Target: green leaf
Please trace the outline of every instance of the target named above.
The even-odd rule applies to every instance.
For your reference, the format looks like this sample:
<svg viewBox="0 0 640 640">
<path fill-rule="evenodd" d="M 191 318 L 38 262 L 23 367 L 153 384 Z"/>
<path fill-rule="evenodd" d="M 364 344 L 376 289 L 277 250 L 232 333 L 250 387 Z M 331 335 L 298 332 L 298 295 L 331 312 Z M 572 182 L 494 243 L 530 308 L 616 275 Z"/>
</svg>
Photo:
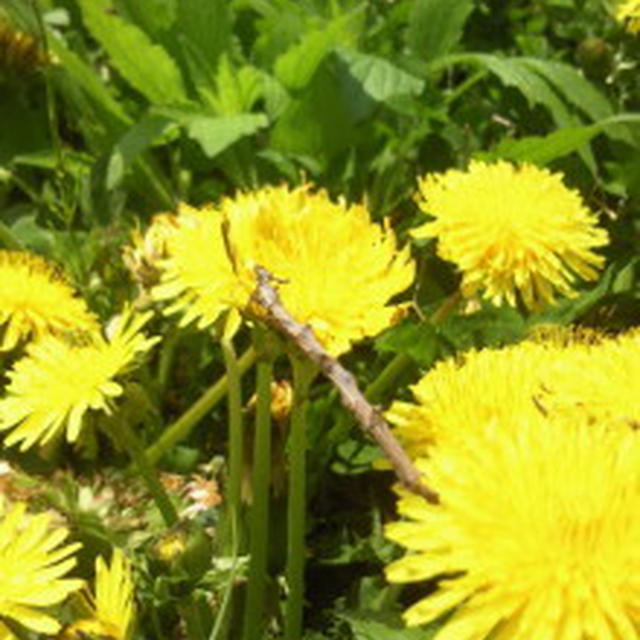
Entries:
<svg viewBox="0 0 640 640">
<path fill-rule="evenodd" d="M 328 69 L 326 65 L 322 65 L 300 97 L 291 101 L 274 126 L 271 138 L 271 146 L 278 151 L 310 158 L 320 167 L 325 166 L 332 157 L 355 141 L 354 118 L 351 101 L 354 95 L 344 95 L 343 89 L 332 69 Z"/>
<path fill-rule="evenodd" d="M 588 116 L 590 120 L 597 121 L 609 117 L 614 113 L 607 99 L 597 90 L 593 84 L 580 75 L 574 67 L 560 62 L 530 58 L 519 58 L 519 64 L 539 74 L 563 96 L 567 103 L 572 104 Z"/>
<path fill-rule="evenodd" d="M 416 0 L 410 13 L 406 35 L 406 41 L 413 54 L 426 61 L 437 58 L 450 52 L 462 36 L 464 25 L 474 6 L 473 0 Z"/>
<path fill-rule="evenodd" d="M 556 159 L 575 151 L 582 147 L 602 130 L 597 124 L 583 127 L 567 127 L 553 132 L 546 136 L 535 136 L 525 137 L 517 140 L 509 139 L 504 139 L 492 153 L 493 156 L 519 162 L 525 161 L 540 165 L 545 165 Z"/>
<path fill-rule="evenodd" d="M 380 352 L 402 353 L 409 356 L 417 363 L 423 367 L 431 366 L 436 357 L 438 349 L 437 333 L 433 325 L 427 322 L 418 323 L 410 322 L 405 322 L 388 330 L 376 339 L 375 343 L 376 349 Z"/>
<path fill-rule="evenodd" d="M 137 156 L 151 145 L 155 140 L 169 131 L 172 126 L 176 126 L 174 121 L 161 115 L 150 114 L 144 117 L 129 129 L 125 135 L 116 144 L 109 159 L 106 172 L 106 183 L 107 189 L 113 189 L 120 184 L 126 170 Z"/>
<path fill-rule="evenodd" d="M 481 66 L 497 76 L 505 86 L 511 86 L 520 91 L 532 107 L 538 104 L 548 109 L 556 123 L 560 126 L 570 126 L 580 124 L 571 114 L 565 103 L 550 86 L 547 81 L 518 58 L 505 58 L 490 54 L 478 53 L 466 53 L 448 56 L 436 62 L 436 68 L 445 65 L 461 63 Z"/>
<path fill-rule="evenodd" d="M 364 92 L 378 102 L 383 102 L 393 97 L 405 95 L 418 95 L 424 90 L 424 81 L 408 73 L 384 59 L 379 57 L 344 49 L 338 49 L 338 56 L 347 66 L 349 73 L 359 84 Z"/>
<path fill-rule="evenodd" d="M 176 28 L 179 33 L 194 46 L 210 68 L 215 69 L 216 63 L 221 53 L 227 50 L 230 41 L 232 16 L 229 2 L 225 0 L 179 0 Z"/>
<path fill-rule="evenodd" d="M 127 15 L 151 37 L 157 40 L 163 37 L 175 22 L 177 10 L 177 2 L 164 0 L 117 0 L 119 5 L 123 9 L 123 13 Z"/>
<path fill-rule="evenodd" d="M 308 84 L 322 61 L 336 46 L 352 44 L 355 40 L 363 14 L 362 7 L 358 8 L 333 20 L 323 27 L 310 30 L 304 34 L 300 42 L 292 46 L 275 61 L 274 72 L 277 79 L 290 89 L 294 90 L 303 88 Z"/>
<path fill-rule="evenodd" d="M 406 628 L 401 626 L 401 621 L 390 619 L 388 623 L 384 618 L 392 618 L 389 614 L 379 614 L 375 612 L 355 612 L 346 614 L 340 614 L 340 618 L 348 622 L 355 640 L 431 640 L 440 627 L 439 623 L 433 623 L 424 628 Z"/>
<path fill-rule="evenodd" d="M 197 116 L 190 119 L 186 124 L 188 135 L 200 144 L 205 154 L 209 157 L 213 157 L 243 137 L 254 133 L 268 124 L 268 120 L 264 114 L 238 114 L 232 115 L 215 117 L 205 116 Z"/>
<path fill-rule="evenodd" d="M 113 138 L 121 134 L 126 127 L 131 124 L 131 120 L 121 104 L 107 89 L 93 68 L 72 51 L 67 48 L 62 40 L 50 37 L 49 42 L 52 50 L 60 61 L 60 66 L 52 75 L 54 82 L 65 100 L 73 109 L 78 119 L 78 125 L 86 131 L 91 129 L 95 131 L 102 130 L 102 136 L 107 139 Z M 89 122 L 94 115 L 95 122 Z"/>
<path fill-rule="evenodd" d="M 128 83 L 153 103 L 164 104 L 184 103 L 188 101 L 180 72 L 175 62 L 161 46 L 154 44 L 146 34 L 136 26 L 111 13 L 108 0 L 78 0 L 83 12 L 83 17 L 86 27 L 104 48 L 109 55 L 114 66 Z"/>
<path fill-rule="evenodd" d="M 556 159 L 578 150 L 590 141 L 593 137 L 603 132 L 607 133 L 613 129 L 619 131 L 621 124 L 635 124 L 640 125 L 640 114 L 629 113 L 616 115 L 591 125 L 579 127 L 566 127 L 553 132 L 546 136 L 529 136 L 517 140 L 511 139 L 504 139 L 489 156 L 503 158 L 515 161 L 526 161 L 541 165 L 545 165 Z"/>
</svg>

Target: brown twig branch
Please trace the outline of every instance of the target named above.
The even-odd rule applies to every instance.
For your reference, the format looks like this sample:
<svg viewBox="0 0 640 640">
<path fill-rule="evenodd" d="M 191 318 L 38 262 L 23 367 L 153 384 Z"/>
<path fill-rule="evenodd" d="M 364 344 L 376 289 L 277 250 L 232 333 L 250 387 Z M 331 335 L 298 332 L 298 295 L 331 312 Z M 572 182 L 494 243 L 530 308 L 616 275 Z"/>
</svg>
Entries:
<svg viewBox="0 0 640 640">
<path fill-rule="evenodd" d="M 438 495 L 423 483 L 419 472 L 393 434 L 387 422 L 377 410 L 369 403 L 360 390 L 353 375 L 334 358 L 330 356 L 318 341 L 310 327 L 297 322 L 283 305 L 272 283 L 278 281 L 264 268 L 258 265 L 255 269 L 258 283 L 252 299 L 267 313 L 266 321 L 275 329 L 289 338 L 322 372 L 337 388 L 344 406 L 356 419 L 363 431 L 377 442 L 390 462 L 400 482 L 409 490 L 425 497 L 429 502 L 438 503 Z"/>
</svg>

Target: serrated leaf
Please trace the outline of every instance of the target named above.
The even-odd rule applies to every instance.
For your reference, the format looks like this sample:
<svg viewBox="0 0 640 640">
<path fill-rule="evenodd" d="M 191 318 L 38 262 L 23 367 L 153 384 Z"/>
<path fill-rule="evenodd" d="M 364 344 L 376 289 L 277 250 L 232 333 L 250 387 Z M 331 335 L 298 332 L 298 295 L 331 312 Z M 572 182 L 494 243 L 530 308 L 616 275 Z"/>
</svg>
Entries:
<svg viewBox="0 0 640 640">
<path fill-rule="evenodd" d="M 406 35 L 406 42 L 413 54 L 426 61 L 432 60 L 450 52 L 462 36 L 464 25 L 474 6 L 473 0 L 416 0 L 410 13 Z"/>
<path fill-rule="evenodd" d="M 561 126 L 568 126 L 579 124 L 571 114 L 563 101 L 540 75 L 531 69 L 519 58 L 504 58 L 493 54 L 475 53 L 448 56 L 445 60 L 451 63 L 468 63 L 482 66 L 498 77 L 505 86 L 510 86 L 519 90 L 531 106 L 542 105 L 548 109 L 556 123 Z"/>
<path fill-rule="evenodd" d="M 84 23 L 92 35 L 98 40 L 110 57 L 112 64 L 129 84 L 147 98 L 150 102 L 160 104 L 173 104 L 186 103 L 188 99 L 178 66 L 164 48 L 152 42 L 145 32 L 132 23 L 126 21 L 109 11 L 110 7 L 108 0 L 78 0 L 82 10 Z"/>
<path fill-rule="evenodd" d="M 576 69 L 570 65 L 555 61 L 530 58 L 519 58 L 519 64 L 534 71 L 540 75 L 556 89 L 565 99 L 568 103 L 572 104 L 586 114 L 593 121 L 605 119 L 613 114 L 612 108 L 605 96 L 599 92 L 593 84 L 580 75 Z"/>
<path fill-rule="evenodd" d="M 361 87 L 363 91 L 376 101 L 383 102 L 393 97 L 405 95 L 419 95 L 424 87 L 424 81 L 408 73 L 384 59 L 376 56 L 343 49 L 338 49 L 338 57 L 347 64 L 348 71 Z"/>
<path fill-rule="evenodd" d="M 264 114 L 237 114 L 233 115 L 215 117 L 201 116 L 194 117 L 186 123 L 187 133 L 191 138 L 198 142 L 208 157 L 213 157 L 243 137 L 254 133 L 268 124 L 268 120 Z"/>
<path fill-rule="evenodd" d="M 333 20 L 323 27 L 310 30 L 303 35 L 301 41 L 292 46 L 276 60 L 274 67 L 274 74 L 287 88 L 294 90 L 307 86 L 318 67 L 325 57 L 336 47 L 340 45 L 349 45 L 354 41 L 358 31 L 357 24 L 361 22 L 363 13 L 361 7 L 356 9 Z"/>
</svg>

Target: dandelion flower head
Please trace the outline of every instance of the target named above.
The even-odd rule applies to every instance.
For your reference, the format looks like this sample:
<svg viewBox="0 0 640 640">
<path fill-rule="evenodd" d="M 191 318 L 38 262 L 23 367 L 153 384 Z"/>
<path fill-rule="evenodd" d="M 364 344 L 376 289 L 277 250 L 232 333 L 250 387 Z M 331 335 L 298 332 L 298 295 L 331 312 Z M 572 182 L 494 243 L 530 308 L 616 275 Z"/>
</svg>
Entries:
<svg viewBox="0 0 640 640">
<path fill-rule="evenodd" d="M 597 341 L 573 343 L 564 350 L 562 356 L 551 363 L 540 397 L 540 402 L 546 409 L 555 413 L 584 414 L 594 423 L 605 424 L 615 428 L 640 428 L 640 329 L 634 329 L 618 336 L 604 337 Z"/>
<path fill-rule="evenodd" d="M 37 443 L 45 443 L 61 430 L 66 430 L 67 439 L 73 443 L 79 435 L 84 415 L 90 410 L 98 410 L 110 413 L 113 400 L 124 392 L 117 378 L 131 368 L 136 358 L 149 350 L 158 338 L 148 338 L 140 331 L 150 314 L 136 315 L 127 310 L 112 326 L 111 335 L 105 338 L 98 331 L 85 341 L 75 344 L 51 336 L 29 345 L 25 356 L 16 362 L 8 374 L 7 396 L 0 400 L 0 430 L 10 431 L 4 440 L 7 447 L 19 442 L 23 451 Z"/>
<path fill-rule="evenodd" d="M 106 637 L 112 640 L 127 640 L 131 636 L 134 614 L 134 587 L 130 565 L 123 553 L 120 549 L 115 549 L 109 566 L 101 556 L 96 559 L 95 568 L 95 595 L 88 594 L 93 617 L 76 622 L 72 626 L 72 630 L 82 631 L 97 637 Z"/>
<path fill-rule="evenodd" d="M 166 310 L 167 314 L 182 313 L 180 323 L 183 327 L 195 321 L 200 329 L 211 326 L 223 312 L 246 305 L 248 297 L 240 285 L 229 257 L 223 228 L 224 220 L 221 212 L 210 206 L 198 209 L 182 204 L 179 209 L 175 228 L 166 238 L 167 259 L 159 262 L 162 272 L 160 284 L 154 288 L 152 294 L 156 300 L 171 302 Z"/>
<path fill-rule="evenodd" d="M 616 10 L 616 17 L 619 22 L 625 24 L 627 31 L 633 34 L 637 34 L 640 33 L 640 0 L 621 0 L 621 1 Z"/>
<path fill-rule="evenodd" d="M 519 429 L 489 429 L 469 435 L 467 446 L 445 446 L 419 465 L 440 497 L 440 505 L 431 505 L 418 496 L 404 495 L 399 502 L 399 511 L 407 520 L 387 525 L 386 536 L 408 549 L 409 553 L 387 567 L 387 578 L 394 583 L 439 579 L 438 589 L 409 608 L 404 615 L 407 625 L 421 625 L 455 610 L 435 636 L 436 640 L 526 640 L 539 637 L 548 640 L 630 640 L 639 638 L 640 612 L 640 438 L 637 432 L 599 429 L 587 424 L 558 425 L 542 418 L 531 422 L 519 422 Z"/>
<path fill-rule="evenodd" d="M 69 531 L 62 527 L 52 528 L 50 514 L 27 515 L 25 503 L 16 503 L 0 522 L 0 616 L 12 620 L 37 633 L 54 634 L 61 626 L 45 609 L 59 604 L 71 593 L 81 588 L 83 581 L 64 577 L 76 564 L 73 555 L 80 545 L 64 543 Z"/>
<path fill-rule="evenodd" d="M 455 439 L 465 439 L 470 430 L 481 429 L 490 424 L 510 424 L 511 415 L 532 416 L 540 412 L 538 402 L 541 382 L 545 376 L 545 369 L 551 361 L 561 357 L 561 350 L 549 344 L 526 341 L 519 344 L 499 349 L 472 350 L 457 357 L 440 361 L 411 389 L 416 402 L 395 401 L 385 415 L 395 428 L 394 432 L 413 457 L 425 456 L 434 443 Z"/>
<path fill-rule="evenodd" d="M 241 193 L 223 202 L 221 206 L 229 223 L 229 237 L 232 256 L 248 297 L 256 286 L 254 267 L 260 264 L 281 281 L 278 287 L 283 304 L 299 322 L 309 325 L 329 352 L 338 355 L 348 350 L 353 342 L 376 334 L 391 324 L 398 307 L 389 303 L 390 298 L 406 289 L 413 280 L 415 270 L 407 247 L 399 251 L 393 232 L 372 222 L 365 206 L 333 202 L 323 190 L 313 192 L 309 185 L 296 188 L 268 187 L 255 192 Z"/>
<path fill-rule="evenodd" d="M 0 250 L 0 326 L 3 332 L 0 341 L 0 351 L 12 350 L 20 341 L 52 334 L 60 335 L 81 331 L 94 331 L 97 327 L 97 321 L 87 308 L 85 301 L 76 296 L 72 288 L 60 270 L 39 256 L 27 252 Z"/>
<path fill-rule="evenodd" d="M 467 171 L 450 170 L 443 174 L 429 174 L 419 181 L 418 206 L 435 219 L 414 230 L 413 235 L 417 238 L 437 237 L 437 253 L 444 259 L 455 263 L 462 274 L 461 290 L 464 295 L 470 297 L 480 293 L 497 306 L 505 302 L 515 307 L 519 297 L 529 309 L 537 309 L 554 302 L 556 294 L 573 296 L 576 278 L 595 280 L 605 259 L 593 251 L 607 243 L 607 232 L 596 226 L 595 216 L 584 206 L 578 193 L 563 184 L 561 175 L 529 164 L 516 165 L 503 161 L 490 164 L 472 160 Z"/>
</svg>

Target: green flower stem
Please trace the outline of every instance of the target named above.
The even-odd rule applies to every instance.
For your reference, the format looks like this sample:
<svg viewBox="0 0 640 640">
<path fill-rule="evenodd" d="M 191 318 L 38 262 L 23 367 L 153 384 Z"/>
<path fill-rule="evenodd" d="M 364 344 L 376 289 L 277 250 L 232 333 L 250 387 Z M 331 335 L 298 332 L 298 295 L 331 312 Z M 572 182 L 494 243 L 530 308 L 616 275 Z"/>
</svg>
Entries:
<svg viewBox="0 0 640 640">
<path fill-rule="evenodd" d="M 254 347 L 258 355 L 256 389 L 257 400 L 255 419 L 255 432 L 253 458 L 252 487 L 253 499 L 250 517 L 250 559 L 247 597 L 244 615 L 243 636 L 244 640 L 258 640 L 262 637 L 264 613 L 263 609 L 264 595 L 267 578 L 268 532 L 269 510 L 269 493 L 271 477 L 271 385 L 273 370 L 273 355 L 266 346 L 266 332 L 264 328 L 257 326 L 254 331 Z"/>
<path fill-rule="evenodd" d="M 116 439 L 120 446 L 127 451 L 142 477 L 168 528 L 174 526 L 179 520 L 177 512 L 169 496 L 160 482 L 155 470 L 148 459 L 141 441 L 127 423 L 125 419 L 113 421 Z"/>
<path fill-rule="evenodd" d="M 229 444 L 229 477 L 227 495 L 227 503 L 229 510 L 239 514 L 241 509 L 242 468 L 244 456 L 244 441 L 242 411 L 241 376 L 235 350 L 231 338 L 222 338 L 220 342 L 226 369 L 227 384 Z"/>
<path fill-rule="evenodd" d="M 384 368 L 381 372 L 366 388 L 364 394 L 367 399 L 372 402 L 380 401 L 381 397 L 397 379 L 401 373 L 413 363 L 412 358 L 404 353 L 397 353 Z M 461 299 L 461 295 L 458 291 L 443 300 L 441 304 L 434 312 L 431 317 L 431 322 L 435 325 L 441 324 L 455 311 L 459 304 Z"/>
<path fill-rule="evenodd" d="M 364 390 L 364 394 L 367 399 L 372 402 L 379 400 L 386 390 L 395 382 L 399 375 L 413 363 L 411 357 L 403 353 L 398 353 L 393 357 L 380 373 Z"/>
<path fill-rule="evenodd" d="M 231 519 L 231 555 L 232 561 L 229 575 L 222 601 L 210 634 L 209 640 L 219 640 L 222 636 L 227 617 L 234 585 L 235 585 L 238 565 L 238 548 L 239 546 L 237 526 L 237 518 L 234 512 Z"/>
<path fill-rule="evenodd" d="M 291 422 L 288 446 L 289 472 L 287 516 L 287 544 L 286 577 L 289 592 L 285 607 L 285 622 L 284 626 L 285 640 L 299 640 L 302 636 L 302 620 L 304 596 L 305 539 L 306 529 L 306 417 L 308 406 L 308 393 L 310 385 L 317 372 L 316 365 L 305 359 L 293 356 L 291 360 L 293 371 L 294 400 L 291 416 Z"/>
<path fill-rule="evenodd" d="M 155 464 L 177 443 L 187 438 L 193 429 L 205 415 L 209 413 L 226 395 L 228 386 L 228 376 L 223 376 L 213 385 L 183 414 L 171 425 L 165 431 L 157 441 L 147 449 L 146 454 L 150 463 Z M 255 351 L 250 347 L 238 360 L 237 367 L 241 376 L 255 363 Z"/>
</svg>

